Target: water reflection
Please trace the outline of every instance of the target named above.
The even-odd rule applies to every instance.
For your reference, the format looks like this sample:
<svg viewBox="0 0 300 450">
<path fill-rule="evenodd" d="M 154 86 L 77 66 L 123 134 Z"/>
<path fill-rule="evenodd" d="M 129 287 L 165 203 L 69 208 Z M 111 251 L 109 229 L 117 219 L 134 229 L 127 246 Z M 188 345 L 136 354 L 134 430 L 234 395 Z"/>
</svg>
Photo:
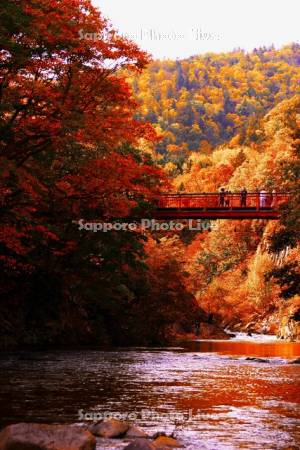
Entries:
<svg viewBox="0 0 300 450">
<path fill-rule="evenodd" d="M 287 364 L 286 358 L 293 358 L 300 355 L 299 344 L 269 342 L 265 344 L 246 342 L 220 342 L 194 342 L 181 349 L 130 349 L 107 352 L 95 351 L 2 354 L 0 362 L 1 378 L 1 424 L 27 420 L 45 422 L 73 422 L 78 420 L 78 410 L 104 412 L 135 413 L 140 426 L 153 430 L 178 431 L 188 449 L 231 450 L 239 449 L 260 450 L 285 449 L 300 446 L 299 416 L 300 412 L 300 369 L 298 365 Z M 185 414 L 191 412 L 189 420 L 176 423 L 170 419 L 160 420 L 154 417 L 144 419 L 142 413 L 145 409 L 160 413 L 177 412 Z M 246 355 L 270 358 L 270 364 L 244 360 Z"/>
<path fill-rule="evenodd" d="M 288 359 L 295 358 L 300 355 L 300 343 L 294 343 L 278 341 L 272 341 L 264 343 L 255 342 L 250 340 L 246 341 L 240 341 L 231 340 L 227 341 L 197 341 L 188 343 L 188 348 L 194 351 L 205 352 L 217 352 L 224 355 L 241 356 L 241 355 L 263 357 L 278 357 Z"/>
</svg>

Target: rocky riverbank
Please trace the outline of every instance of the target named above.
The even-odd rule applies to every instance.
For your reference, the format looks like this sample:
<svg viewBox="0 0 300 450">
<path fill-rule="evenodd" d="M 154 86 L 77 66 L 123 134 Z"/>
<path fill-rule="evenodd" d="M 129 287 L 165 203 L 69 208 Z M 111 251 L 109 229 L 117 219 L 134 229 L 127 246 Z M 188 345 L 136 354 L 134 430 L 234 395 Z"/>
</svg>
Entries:
<svg viewBox="0 0 300 450">
<path fill-rule="evenodd" d="M 8 426 L 3 429 L 0 434 L 0 450 L 100 450 L 104 449 L 108 450 L 112 449 L 141 450 L 166 450 L 172 448 L 182 448 L 183 446 L 177 438 L 158 432 L 151 436 L 146 433 L 141 429 L 130 423 L 118 420 L 112 418 L 107 420 L 98 422 L 88 426 L 84 424 L 72 425 L 55 425 L 28 423 L 20 423 Z"/>
<path fill-rule="evenodd" d="M 300 299 L 298 303 L 294 300 L 293 302 L 287 302 L 282 308 L 275 312 L 270 314 L 267 314 L 263 317 L 254 314 L 252 318 L 245 323 L 234 321 L 222 325 L 234 332 L 239 332 L 276 335 L 277 338 L 292 342 L 296 341 L 300 341 Z"/>
<path fill-rule="evenodd" d="M 174 335 L 175 340 L 196 340 L 200 339 L 209 340 L 227 340 L 234 336 L 233 334 L 227 332 L 222 328 L 216 324 L 212 324 L 205 322 L 200 322 L 199 327 L 199 331 L 196 333 L 181 333 L 179 332 Z"/>
</svg>

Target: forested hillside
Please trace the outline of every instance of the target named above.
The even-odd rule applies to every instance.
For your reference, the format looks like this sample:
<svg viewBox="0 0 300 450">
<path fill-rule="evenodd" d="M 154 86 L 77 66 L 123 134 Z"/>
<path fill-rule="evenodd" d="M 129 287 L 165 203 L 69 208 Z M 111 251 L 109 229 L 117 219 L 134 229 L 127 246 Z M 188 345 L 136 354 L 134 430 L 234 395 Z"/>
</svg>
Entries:
<svg viewBox="0 0 300 450">
<path fill-rule="evenodd" d="M 208 54 L 196 56 L 180 61 L 153 61 L 139 78 L 130 79 L 136 96 L 141 105 L 139 116 L 153 123 L 157 131 L 163 138 L 157 147 L 158 151 L 164 155 L 166 160 L 174 161 L 180 167 L 190 151 L 208 152 L 217 145 L 234 139 L 234 143 L 259 142 L 259 136 L 255 131 L 260 125 L 260 121 L 268 111 L 281 101 L 292 96 L 299 91 L 300 73 L 300 44 L 294 44 L 278 50 L 271 48 L 259 48 L 250 53 L 239 50 L 224 54 Z"/>
<path fill-rule="evenodd" d="M 299 242 L 300 230 L 299 185 L 300 143 L 299 127 L 300 123 L 300 95 L 276 105 L 261 121 L 262 126 L 259 130 L 260 144 L 252 143 L 248 145 L 224 145 L 208 155 L 193 152 L 183 166 L 183 174 L 177 176 L 174 180 L 175 187 L 184 186 L 187 192 L 204 191 L 215 191 L 222 186 L 237 192 L 243 185 L 253 191 L 264 187 L 291 192 L 293 198 L 282 210 L 282 218 L 280 222 L 259 220 L 227 221 L 217 221 L 217 228 L 209 232 L 199 233 L 185 245 L 184 268 L 189 274 L 189 289 L 196 296 L 200 306 L 208 313 L 212 313 L 227 326 L 268 332 L 277 333 L 285 337 L 299 337 L 300 329 L 299 325 L 300 285 L 299 259 L 300 255 Z"/>
<path fill-rule="evenodd" d="M 183 57 L 201 49 L 232 49 L 234 45 L 283 44 L 293 41 L 299 27 L 293 2 L 268 8 L 258 2 L 219 2 L 153 2 L 98 0 L 2 0 L 0 8 L 0 410 L 0 450 L 25 450 L 168 449 L 300 450 L 300 377 L 300 41 L 279 48 L 263 47 L 247 52 L 239 48 L 225 53 L 205 53 L 179 60 L 153 60 L 146 50 Z M 196 17 L 208 29 L 192 41 L 174 30 L 191 25 Z M 130 38 L 126 31 L 138 25 L 141 31 Z M 135 41 L 142 41 L 143 51 Z"/>
<path fill-rule="evenodd" d="M 181 61 L 155 61 L 139 76 L 130 79 L 136 98 L 140 103 L 139 117 L 151 121 L 161 138 L 159 144 L 155 146 L 156 157 L 172 180 L 173 191 L 188 192 L 216 192 L 222 187 L 233 192 L 239 191 L 245 186 L 248 191 L 266 190 L 289 191 L 293 193 L 291 203 L 283 208 L 281 222 L 256 220 L 252 221 L 219 221 L 212 231 L 193 233 L 185 231 L 162 239 L 157 245 L 163 254 L 173 244 L 174 253 L 185 276 L 187 290 L 196 296 L 199 305 L 219 323 L 232 328 L 272 332 L 284 337 L 293 338 L 299 337 L 299 296 L 300 290 L 299 253 L 299 159 L 300 81 L 300 45 L 294 44 L 278 50 L 271 48 L 259 48 L 248 54 L 241 50 L 226 54 L 209 54 L 197 56 Z"/>
<path fill-rule="evenodd" d="M 242 329 L 252 320 L 259 324 L 268 317 L 267 331 L 281 332 L 285 319 L 290 325 L 286 337 L 299 336 L 299 225 L 299 116 L 300 47 L 297 43 L 281 50 L 259 49 L 250 54 L 240 51 L 224 54 L 209 54 L 180 61 L 149 62 L 149 57 L 132 42 L 119 35 L 88 0 L 37 0 L 33 2 L 9 0 L 2 6 L 0 30 L 2 49 L 0 53 L 0 294 L 1 348 L 69 345 L 138 344 L 163 343 L 176 333 L 192 332 L 197 321 L 213 316 L 216 323 Z M 281 223 L 257 221 L 219 222 L 215 231 L 146 233 L 140 228 L 97 233 L 81 227 L 80 223 L 116 223 L 149 217 L 160 194 L 165 190 L 196 191 L 217 191 L 221 186 L 234 191 L 246 186 L 248 190 L 265 189 L 293 191 L 292 201 L 283 209 Z M 98 33 L 98 39 L 89 39 L 90 33 Z"/>
</svg>

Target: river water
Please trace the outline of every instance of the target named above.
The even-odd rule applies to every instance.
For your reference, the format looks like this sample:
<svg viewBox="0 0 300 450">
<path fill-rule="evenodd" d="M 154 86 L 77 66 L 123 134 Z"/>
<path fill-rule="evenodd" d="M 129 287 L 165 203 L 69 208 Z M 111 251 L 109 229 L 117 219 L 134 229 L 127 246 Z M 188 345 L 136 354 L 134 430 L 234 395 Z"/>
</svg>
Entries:
<svg viewBox="0 0 300 450">
<path fill-rule="evenodd" d="M 67 351 L 4 353 L 0 354 L 0 375 L 1 426 L 11 423 L 25 421 L 59 423 L 89 422 L 89 418 L 106 413 L 125 418 L 129 414 L 135 423 L 151 433 L 155 431 L 174 432 L 189 450 L 224 450 L 247 449 L 251 450 L 300 449 L 300 365 L 288 364 L 292 359 L 300 356 L 300 343 L 287 343 L 270 338 L 253 336 L 250 340 L 240 333 L 235 339 L 228 341 L 201 341 L 186 343 L 179 347 L 167 348 L 142 348 L 116 349 L 112 351 Z M 247 360 L 246 357 L 260 357 L 265 361 Z M 125 444 L 120 443 L 116 448 L 123 448 Z"/>
</svg>

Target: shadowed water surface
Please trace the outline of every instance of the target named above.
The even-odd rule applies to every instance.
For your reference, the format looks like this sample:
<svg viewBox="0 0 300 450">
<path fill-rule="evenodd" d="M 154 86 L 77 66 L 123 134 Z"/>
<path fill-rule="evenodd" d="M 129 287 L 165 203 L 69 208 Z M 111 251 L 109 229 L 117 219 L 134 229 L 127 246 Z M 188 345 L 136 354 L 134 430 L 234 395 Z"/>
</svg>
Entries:
<svg viewBox="0 0 300 450">
<path fill-rule="evenodd" d="M 242 335 L 231 341 L 201 341 L 185 344 L 181 347 L 156 349 L 152 348 L 117 349 L 113 351 L 75 351 L 2 353 L 0 357 L 1 425 L 22 421 L 57 423 L 71 423 L 79 421 L 79 409 L 85 414 L 111 412 L 133 415 L 137 424 L 149 431 L 160 430 L 170 432 L 176 431 L 188 449 L 231 450 L 239 449 L 264 450 L 300 448 L 300 365 L 287 363 L 292 359 L 300 356 L 300 343 L 283 343 L 270 338 L 266 341 L 246 340 Z M 246 357 L 261 357 L 264 361 L 246 360 Z"/>
</svg>

